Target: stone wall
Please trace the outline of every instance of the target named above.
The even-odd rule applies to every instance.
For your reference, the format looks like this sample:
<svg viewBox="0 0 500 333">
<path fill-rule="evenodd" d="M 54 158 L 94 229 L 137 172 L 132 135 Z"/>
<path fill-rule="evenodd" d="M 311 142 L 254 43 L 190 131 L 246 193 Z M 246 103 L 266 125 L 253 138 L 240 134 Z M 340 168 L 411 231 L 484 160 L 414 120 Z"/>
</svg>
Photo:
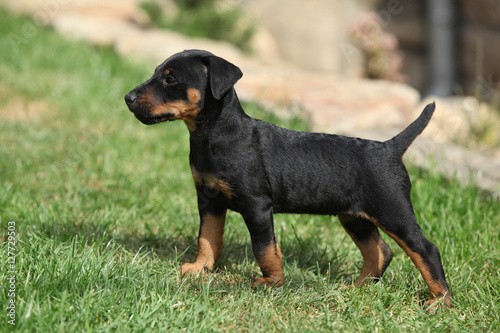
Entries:
<svg viewBox="0 0 500 333">
<path fill-rule="evenodd" d="M 323 0 L 289 0 L 285 1 L 273 0 L 241 0 L 242 4 L 246 11 L 254 17 L 273 37 L 280 56 L 284 60 L 308 70 L 353 75 L 360 75 L 361 58 L 346 57 L 342 47 L 349 47 L 348 28 L 362 12 L 371 11 L 378 0 L 327 1 Z"/>
<path fill-rule="evenodd" d="M 255 17 L 272 37 L 281 58 L 305 69 L 354 76 L 361 75 L 362 58 L 359 53 L 351 52 L 354 46 L 348 35 L 349 28 L 362 13 L 369 11 L 375 11 L 382 17 L 384 30 L 395 35 L 404 54 L 403 73 L 407 75 L 409 83 L 423 93 L 428 85 L 428 26 L 426 14 L 426 1 L 396 0 L 359 0 L 351 1 L 329 0 L 289 0 L 285 2 L 277 0 L 240 0 L 247 11 Z M 457 63 L 457 73 L 456 92 L 470 94 L 489 101 L 499 91 L 500 71 L 500 0 L 460 0 L 456 2 Z"/>
</svg>

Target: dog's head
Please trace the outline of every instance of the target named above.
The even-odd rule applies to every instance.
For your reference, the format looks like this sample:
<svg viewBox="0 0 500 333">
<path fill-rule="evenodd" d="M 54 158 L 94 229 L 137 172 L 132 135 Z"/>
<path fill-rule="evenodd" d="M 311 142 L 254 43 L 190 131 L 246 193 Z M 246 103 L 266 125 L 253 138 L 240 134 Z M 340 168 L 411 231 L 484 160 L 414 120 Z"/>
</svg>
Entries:
<svg viewBox="0 0 500 333">
<path fill-rule="evenodd" d="M 203 111 L 207 100 L 221 100 L 232 88 L 242 75 L 241 69 L 223 59 L 215 56 L 210 52 L 198 50 L 188 50 L 173 55 L 157 67 L 152 77 L 129 92 L 125 97 L 125 101 L 129 108 L 142 123 L 150 125 L 166 121 L 184 120 L 190 131 L 195 131 L 198 115 Z"/>
</svg>

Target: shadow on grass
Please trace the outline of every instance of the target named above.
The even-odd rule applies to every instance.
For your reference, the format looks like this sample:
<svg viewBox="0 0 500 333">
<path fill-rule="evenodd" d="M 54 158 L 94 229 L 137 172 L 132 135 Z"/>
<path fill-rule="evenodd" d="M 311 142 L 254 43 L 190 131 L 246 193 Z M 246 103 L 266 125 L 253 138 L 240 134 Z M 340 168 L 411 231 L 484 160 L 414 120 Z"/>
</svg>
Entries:
<svg viewBox="0 0 500 333">
<path fill-rule="evenodd" d="M 195 260 L 197 252 L 197 233 L 192 230 L 177 229 L 174 233 L 156 232 L 146 227 L 145 232 L 140 233 L 121 231 L 117 229 L 115 221 L 97 216 L 88 216 L 76 222 L 68 222 L 56 220 L 51 220 L 41 224 L 37 232 L 47 237 L 52 238 L 62 243 L 71 241 L 77 236 L 85 243 L 91 243 L 100 242 L 104 246 L 110 242 L 115 242 L 131 253 L 142 253 L 166 261 L 176 261 L 180 263 L 191 262 Z M 341 269 L 345 261 L 345 257 L 334 251 L 319 247 L 320 240 L 318 235 L 300 235 L 295 234 L 295 239 L 286 241 L 281 244 L 285 264 L 287 272 L 303 272 L 302 276 L 307 275 L 324 279 L 328 282 L 333 283 L 352 277 Z M 222 273 L 226 271 L 238 275 L 242 274 L 252 279 L 260 272 L 253 256 L 249 235 L 247 243 L 230 236 L 225 240 L 223 253 L 215 267 L 215 271 Z M 287 277 L 287 281 L 293 283 L 291 275 Z M 295 283 L 302 284 L 304 279 L 299 277 L 300 281 Z"/>
<path fill-rule="evenodd" d="M 183 236 L 187 232 L 179 231 L 176 232 L 177 236 L 165 233 L 156 233 L 148 228 L 142 233 L 130 231 L 122 231 L 115 221 L 107 219 L 100 218 L 94 215 L 90 215 L 78 221 L 61 221 L 53 219 L 44 223 L 40 224 L 38 232 L 47 237 L 52 238 L 61 242 L 70 242 L 76 236 L 88 243 L 100 242 L 105 244 L 111 241 L 120 245 L 126 250 L 132 253 L 142 252 L 149 253 L 163 260 L 171 259 L 176 257 L 183 253 L 196 255 L 196 249 L 189 245 L 195 243 L 197 237 L 191 236 Z"/>
</svg>

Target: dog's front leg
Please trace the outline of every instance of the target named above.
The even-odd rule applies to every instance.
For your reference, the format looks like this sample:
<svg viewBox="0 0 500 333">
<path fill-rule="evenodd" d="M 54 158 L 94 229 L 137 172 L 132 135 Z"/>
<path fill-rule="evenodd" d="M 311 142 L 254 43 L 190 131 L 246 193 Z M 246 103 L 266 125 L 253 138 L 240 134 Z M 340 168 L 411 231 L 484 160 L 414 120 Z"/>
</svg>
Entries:
<svg viewBox="0 0 500 333">
<path fill-rule="evenodd" d="M 276 241 L 274 231 L 272 209 L 257 211 L 242 214 L 251 236 L 252 245 L 252 249 L 263 275 L 262 277 L 256 277 L 251 287 L 266 286 L 273 286 L 278 287 L 284 284 L 284 279 L 282 265 L 282 254 L 279 246 Z"/>
<path fill-rule="evenodd" d="M 202 271 L 208 272 L 211 271 L 215 263 L 222 252 L 223 240 L 223 236 L 226 214 L 226 209 L 210 210 L 200 208 L 200 225 L 198 241 L 198 250 L 196 260 L 192 263 L 186 263 L 180 268 L 183 275 L 190 273 L 196 273 Z"/>
</svg>

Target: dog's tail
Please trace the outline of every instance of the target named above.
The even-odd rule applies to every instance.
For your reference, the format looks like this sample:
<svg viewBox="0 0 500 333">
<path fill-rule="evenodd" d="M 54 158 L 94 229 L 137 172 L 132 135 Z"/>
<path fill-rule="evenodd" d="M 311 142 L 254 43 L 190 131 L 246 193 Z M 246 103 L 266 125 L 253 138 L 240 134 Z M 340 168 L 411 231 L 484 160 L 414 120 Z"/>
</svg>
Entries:
<svg viewBox="0 0 500 333">
<path fill-rule="evenodd" d="M 401 156 L 405 153 L 409 146 L 411 145 L 418 135 L 420 135 L 425 128 L 429 122 L 434 112 L 435 108 L 435 102 L 434 102 L 427 105 L 419 117 L 405 129 L 400 133 L 388 141 L 393 145 L 395 152 Z"/>
</svg>

